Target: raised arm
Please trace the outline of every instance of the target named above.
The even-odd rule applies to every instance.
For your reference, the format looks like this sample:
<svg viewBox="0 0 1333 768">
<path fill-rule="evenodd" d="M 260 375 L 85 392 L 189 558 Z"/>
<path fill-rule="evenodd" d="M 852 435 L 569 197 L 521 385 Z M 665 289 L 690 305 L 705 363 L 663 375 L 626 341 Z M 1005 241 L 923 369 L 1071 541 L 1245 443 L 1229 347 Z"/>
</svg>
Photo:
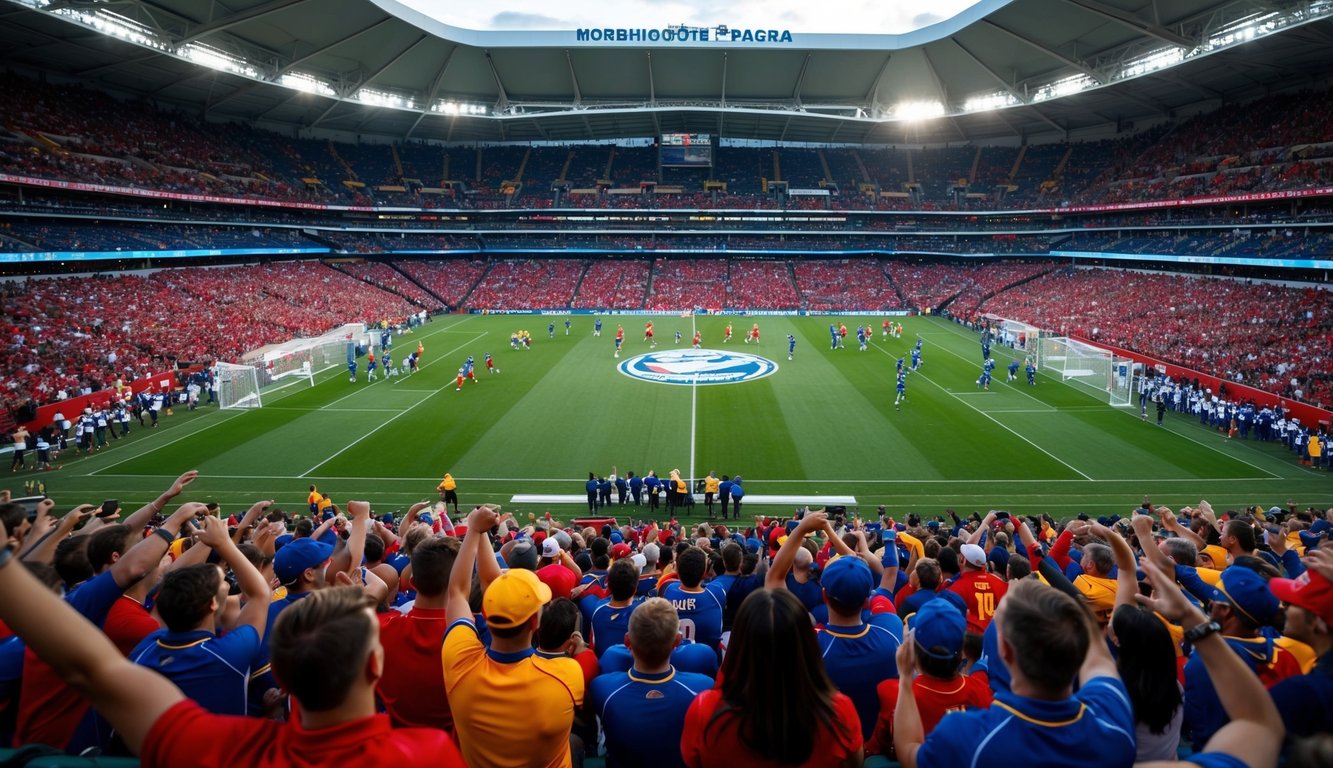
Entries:
<svg viewBox="0 0 1333 768">
<path fill-rule="evenodd" d="M 467 520 L 468 529 L 450 574 L 446 615 L 447 621 L 451 626 L 455 621 L 472 619 L 472 613 L 469 601 L 474 567 L 477 563 L 480 550 L 487 543 L 487 532 L 496 525 L 498 515 L 491 509 L 484 506 L 480 506 L 473 509 Z"/>
<path fill-rule="evenodd" d="M 131 663 L 119 652 L 105 635 L 30 574 L 27 569 L 7 559 L 0 567 L 0 593 L 6 596 L 0 603 L 0 618 L 67 682 L 86 697 L 98 711 L 103 713 L 133 752 L 138 753 L 151 726 L 166 710 L 185 697 L 177 687 L 158 673 Z M 9 534 L 0 523 L 0 541 L 6 540 Z"/>
<path fill-rule="evenodd" d="M 255 523 L 260 517 L 266 513 L 273 503 L 273 500 L 262 500 L 255 503 L 246 513 L 239 522 L 232 536 L 232 541 L 238 544 L 244 541 L 246 532 L 253 527 Z"/>
<path fill-rule="evenodd" d="M 1284 725 L 1275 705 L 1258 677 L 1224 641 L 1220 633 L 1214 632 L 1193 643 L 1211 679 L 1219 682 L 1214 688 L 1230 721 L 1211 737 L 1203 749 L 1204 753 L 1224 753 L 1237 758 L 1249 768 L 1269 768 L 1275 765 L 1284 738 Z M 1154 587 L 1153 596 L 1138 596 L 1140 602 L 1188 631 L 1209 621 L 1208 617 L 1187 601 L 1170 576 L 1149 561 L 1143 567 Z M 1152 766 L 1185 766 L 1194 764 L 1179 762 L 1148 763 Z"/>
<path fill-rule="evenodd" d="M 1181 525 L 1172 510 L 1164 506 L 1160 506 L 1155 509 L 1161 521 L 1163 528 L 1182 538 L 1191 541 L 1200 550 L 1206 545 L 1206 541 L 1192 530 Z M 1182 512 L 1189 510 L 1187 506 Z"/>
<path fill-rule="evenodd" d="M 985 532 L 989 530 L 996 517 L 996 510 L 990 510 L 978 526 L 976 530 L 971 533 L 966 543 L 973 544 L 979 544 Z"/>
<path fill-rule="evenodd" d="M 38 562 L 49 563 L 53 560 L 55 551 L 60 541 L 66 538 L 78 524 L 92 517 L 97 508 L 93 505 L 85 504 L 74 508 L 59 520 L 54 531 L 49 531 L 42 539 L 32 540 L 32 531 L 29 532 L 29 545 L 22 555 L 22 559 L 29 562 Z"/>
<path fill-rule="evenodd" d="M 182 493 L 184 489 L 194 481 L 199 475 L 198 470 L 191 470 L 184 473 L 175 480 L 170 487 L 156 498 L 153 502 L 138 509 L 122 522 L 127 525 L 133 530 L 141 530 L 148 525 L 154 515 L 162 513 L 170 502 Z"/>
<path fill-rule="evenodd" d="M 227 534 L 227 528 L 224 522 L 214 517 L 208 517 L 203 519 L 203 528 L 198 535 L 200 549 L 206 546 L 216 551 L 235 576 L 245 601 L 236 619 L 236 626 L 248 625 L 254 628 L 259 636 L 263 638 L 267 622 L 271 591 L 263 576 L 243 554 Z"/>
<path fill-rule="evenodd" d="M 1096 523 L 1092 528 L 1092 532 L 1107 542 L 1113 552 L 1117 568 L 1117 590 L 1115 607 L 1127 604 L 1135 604 L 1135 597 L 1138 593 L 1138 586 L 1136 564 L 1133 552 L 1128 543 L 1116 531 Z"/>
<path fill-rule="evenodd" d="M 111 566 L 111 573 L 118 586 L 124 589 L 134 584 L 159 564 L 173 540 L 178 536 L 183 525 L 207 508 L 202 504 L 187 502 L 178 508 L 159 528 L 166 535 L 152 534 L 142 539 L 131 548 Z"/>
<path fill-rule="evenodd" d="M 896 652 L 896 660 L 899 673 L 899 694 L 894 713 L 893 726 L 893 737 L 895 753 L 903 768 L 915 768 L 917 764 L 917 753 L 925 739 L 924 730 L 914 692 L 914 680 L 916 673 L 915 658 L 915 640 L 910 632 Z"/>
<path fill-rule="evenodd" d="M 1146 559 L 1153 563 L 1159 568 L 1169 573 L 1175 573 L 1175 564 L 1173 560 L 1160 550 L 1153 540 L 1152 531 L 1153 522 L 1151 517 L 1147 515 L 1136 515 L 1130 520 Z"/>
<path fill-rule="evenodd" d="M 827 525 L 828 519 L 826 513 L 821 511 L 807 513 L 783 543 L 765 577 L 765 589 L 785 588 L 787 575 L 794 563 L 797 551 L 808 534 L 814 531 L 823 529 Z"/>
</svg>

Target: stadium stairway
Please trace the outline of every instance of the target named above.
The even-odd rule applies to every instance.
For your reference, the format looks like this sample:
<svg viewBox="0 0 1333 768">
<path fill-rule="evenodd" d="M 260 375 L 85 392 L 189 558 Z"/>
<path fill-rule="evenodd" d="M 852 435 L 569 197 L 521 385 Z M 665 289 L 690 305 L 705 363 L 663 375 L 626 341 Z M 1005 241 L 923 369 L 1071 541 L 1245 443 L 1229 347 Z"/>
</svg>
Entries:
<svg viewBox="0 0 1333 768">
<path fill-rule="evenodd" d="M 442 306 L 449 307 L 448 302 L 443 299 L 440 295 L 423 284 L 398 266 L 396 262 L 388 260 L 387 264 L 407 280 L 418 287 L 425 292 L 439 301 Z"/>
</svg>

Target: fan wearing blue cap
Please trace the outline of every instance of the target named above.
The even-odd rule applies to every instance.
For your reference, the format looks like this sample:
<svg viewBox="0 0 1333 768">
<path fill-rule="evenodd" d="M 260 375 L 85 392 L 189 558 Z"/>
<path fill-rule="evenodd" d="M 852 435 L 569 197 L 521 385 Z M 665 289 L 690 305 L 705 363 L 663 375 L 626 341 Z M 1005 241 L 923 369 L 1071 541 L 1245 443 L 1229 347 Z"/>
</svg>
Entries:
<svg viewBox="0 0 1333 768">
<path fill-rule="evenodd" d="M 879 704 L 875 689 L 880 681 L 897 675 L 895 666 L 889 661 L 902 641 L 902 623 L 893 612 L 877 614 L 863 622 L 862 611 L 876 584 L 876 579 L 869 565 L 852 551 L 834 532 L 825 511 L 807 512 L 782 544 L 766 577 L 766 586 L 774 589 L 787 584 L 786 574 L 796 560 L 806 536 L 816 532 L 825 532 L 839 556 L 824 567 L 820 580 L 822 599 L 828 611 L 828 622 L 817 635 L 827 673 L 836 688 L 852 700 L 861 722 L 862 738 L 868 737 L 879 712 Z"/>
<path fill-rule="evenodd" d="M 990 707 L 992 696 L 985 670 L 964 676 L 959 673 L 966 630 L 966 619 L 964 609 L 950 600 L 937 599 L 925 603 L 910 620 L 908 639 L 913 642 L 915 678 L 912 683 L 924 734 L 929 734 L 948 712 Z M 871 737 L 867 742 L 867 755 L 882 754 L 893 757 L 892 723 L 899 692 L 900 679 L 895 678 L 882 681 L 876 689 L 880 704 L 880 713 Z"/>
<path fill-rule="evenodd" d="M 1260 632 L 1261 628 L 1272 625 L 1280 613 L 1280 602 L 1270 589 L 1265 578 L 1249 568 L 1233 565 L 1222 572 L 1213 592 L 1209 615 L 1227 644 L 1269 687 L 1286 678 L 1301 673 L 1299 662 L 1288 651 Z M 1189 726 L 1188 737 L 1200 751 L 1209 738 L 1229 721 L 1201 657 L 1194 652 L 1185 664 L 1185 719 Z"/>
</svg>

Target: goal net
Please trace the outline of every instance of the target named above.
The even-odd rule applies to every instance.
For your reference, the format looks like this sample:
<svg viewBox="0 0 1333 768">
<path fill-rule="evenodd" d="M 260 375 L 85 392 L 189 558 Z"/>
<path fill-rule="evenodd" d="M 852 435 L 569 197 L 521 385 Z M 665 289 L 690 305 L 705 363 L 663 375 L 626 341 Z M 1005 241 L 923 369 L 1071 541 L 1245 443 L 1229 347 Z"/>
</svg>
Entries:
<svg viewBox="0 0 1333 768">
<path fill-rule="evenodd" d="M 1126 406 L 1130 405 L 1131 381 L 1129 361 L 1118 357 L 1109 350 L 1066 337 L 1042 337 L 1040 341 L 1039 365 L 1049 374 L 1058 373 L 1063 381 L 1115 406 Z"/>
<path fill-rule="evenodd" d="M 258 372 L 254 366 L 221 362 L 217 362 L 214 369 L 217 391 L 220 407 L 224 409 L 235 408 L 258 408 L 262 406 L 259 389 L 259 381 Z"/>
<path fill-rule="evenodd" d="M 1042 334 L 1041 330 L 1037 327 L 1020 321 L 993 316 L 989 316 L 996 338 L 999 344 L 1024 353 L 1032 353 L 1037 350 Z"/>
</svg>

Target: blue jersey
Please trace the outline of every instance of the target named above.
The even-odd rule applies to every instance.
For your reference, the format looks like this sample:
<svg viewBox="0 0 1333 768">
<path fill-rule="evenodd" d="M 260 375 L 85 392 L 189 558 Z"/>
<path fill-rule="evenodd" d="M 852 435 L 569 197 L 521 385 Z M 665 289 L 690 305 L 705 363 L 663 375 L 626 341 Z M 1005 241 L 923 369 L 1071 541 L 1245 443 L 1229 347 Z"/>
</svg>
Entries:
<svg viewBox="0 0 1333 768">
<path fill-rule="evenodd" d="M 789 353 L 793 351 L 796 344 L 796 340 L 794 336 L 789 334 L 787 338 L 788 343 Z"/>
<path fill-rule="evenodd" d="M 1019 371 L 1020 365 L 1018 361 L 1012 361 L 1008 366 L 1008 371 L 1011 376 L 1016 376 L 1018 369 Z"/>
<path fill-rule="evenodd" d="M 851 698 L 861 719 L 863 738 L 868 739 L 872 733 L 880 711 L 880 702 L 877 692 L 877 685 L 884 680 L 898 677 L 896 666 L 883 661 L 893 657 L 902 641 L 902 621 L 895 615 L 888 612 L 875 616 L 875 623 L 863 623 L 855 627 L 827 626 L 816 634 L 826 670 L 837 689 Z"/>
<path fill-rule="evenodd" d="M 992 371 L 996 364 L 995 360 L 992 358 L 988 358 L 985 362 L 983 366 L 984 370 L 988 372 Z"/>
<path fill-rule="evenodd" d="M 685 638 L 708 646 L 716 651 L 720 645 L 726 598 L 720 587 L 708 585 L 692 590 L 686 588 L 678 581 L 672 581 L 661 592 L 661 596 L 672 604 L 680 618 L 680 633 Z"/>
<path fill-rule="evenodd" d="M 905 384 L 906 380 L 904 376 L 899 376 L 896 383 L 896 389 L 899 394 L 905 393 Z"/>
<path fill-rule="evenodd" d="M 904 358 L 897 358 L 896 364 L 897 372 L 901 375 L 904 369 L 905 362 Z"/>
<path fill-rule="evenodd" d="M 921 358 L 921 354 L 919 349 L 912 349 L 911 355 L 913 366 L 915 366 L 919 364 Z"/>
<path fill-rule="evenodd" d="M 602 327 L 602 322 L 600 318 L 597 318 L 594 325 L 596 331 L 600 331 Z"/>
<path fill-rule="evenodd" d="M 590 625 L 592 633 L 594 651 L 599 657 L 611 646 L 618 643 L 624 643 L 632 613 L 643 601 L 636 599 L 631 601 L 628 606 L 618 607 L 611 606 L 611 598 L 600 600 L 591 613 Z"/>
<path fill-rule="evenodd" d="M 922 349 L 923 341 L 921 338 L 918 338 L 915 345 L 914 350 L 918 351 L 918 352 Z"/>
<path fill-rule="evenodd" d="M 600 720 L 606 737 L 606 765 L 610 768 L 631 765 L 649 768 L 676 768 L 684 765 L 678 746 L 682 735 L 686 711 L 697 695 L 713 687 L 713 679 L 704 675 L 676 670 L 674 667 L 663 673 L 648 674 L 633 670 L 597 676 L 588 686 L 588 702 Z M 672 745 L 670 749 L 645 749 L 643 741 L 645 724 L 651 724 L 652 739 L 656 743 Z"/>
<path fill-rule="evenodd" d="M 1061 766 L 1070 764 L 1072 756 L 1077 756 L 1075 762 L 1086 768 L 1125 766 L 1134 764 L 1136 751 L 1134 717 L 1125 688 L 1117 678 L 1097 677 L 1087 682 L 1073 697 L 1060 701 L 1042 701 L 1019 696 L 1007 691 L 997 692 L 990 708 L 951 713 L 940 721 L 917 753 L 917 763 L 919 767 L 987 765 Z M 999 744 L 1003 744 L 1003 752 L 996 751 Z"/>
<path fill-rule="evenodd" d="M 390 353 L 386 351 L 383 355 L 382 358 L 383 365 L 386 370 L 392 368 L 392 358 Z"/>
<path fill-rule="evenodd" d="M 247 713 L 247 685 L 252 662 L 259 647 L 260 637 L 253 627 L 244 624 L 219 637 L 208 631 L 174 632 L 164 630 L 151 634 L 137 645 L 128 657 L 131 662 L 158 672 L 172 681 L 186 695 L 214 714 L 243 716 Z"/>
</svg>

